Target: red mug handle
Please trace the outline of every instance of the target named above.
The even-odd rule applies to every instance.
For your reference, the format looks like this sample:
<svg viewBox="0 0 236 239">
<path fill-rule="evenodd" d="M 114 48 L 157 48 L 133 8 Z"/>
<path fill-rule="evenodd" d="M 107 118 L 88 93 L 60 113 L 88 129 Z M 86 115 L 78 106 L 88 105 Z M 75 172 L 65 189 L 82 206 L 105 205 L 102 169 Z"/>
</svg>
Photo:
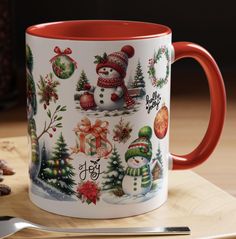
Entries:
<svg viewBox="0 0 236 239">
<path fill-rule="evenodd" d="M 221 134 L 223 127 L 225 115 L 226 107 L 226 97 L 224 84 L 221 73 L 214 59 L 205 49 L 198 45 L 190 42 L 177 42 L 173 43 L 174 53 L 174 62 L 182 58 L 193 58 L 200 63 L 205 72 L 208 82 L 210 94 L 211 107 L 211 111 L 210 118 L 207 130 L 202 140 L 198 146 L 190 153 L 185 155 L 180 155 L 170 154 L 171 159 L 172 169 L 188 169 L 196 166 L 204 162 L 210 155 L 213 151 L 217 144 Z"/>
</svg>

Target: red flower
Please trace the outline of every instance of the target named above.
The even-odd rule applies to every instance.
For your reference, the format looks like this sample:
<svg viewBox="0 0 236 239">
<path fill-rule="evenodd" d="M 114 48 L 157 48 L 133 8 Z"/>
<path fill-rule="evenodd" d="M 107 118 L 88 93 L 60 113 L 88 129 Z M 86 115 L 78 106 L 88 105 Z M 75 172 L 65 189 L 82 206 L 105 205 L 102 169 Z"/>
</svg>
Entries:
<svg viewBox="0 0 236 239">
<path fill-rule="evenodd" d="M 83 203 L 85 200 L 89 205 L 92 201 L 92 203 L 96 204 L 97 200 L 99 200 L 100 194 L 101 189 L 98 186 L 95 182 L 91 181 L 87 180 L 89 181 L 84 182 L 79 184 L 77 188 L 77 197 L 81 199 Z"/>
</svg>

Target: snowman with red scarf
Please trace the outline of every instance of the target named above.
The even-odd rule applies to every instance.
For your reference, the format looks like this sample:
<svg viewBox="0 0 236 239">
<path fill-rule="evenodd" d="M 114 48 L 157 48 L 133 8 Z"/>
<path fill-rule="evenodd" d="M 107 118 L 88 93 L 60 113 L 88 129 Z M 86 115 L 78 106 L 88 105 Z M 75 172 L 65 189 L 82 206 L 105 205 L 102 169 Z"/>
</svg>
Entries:
<svg viewBox="0 0 236 239">
<path fill-rule="evenodd" d="M 128 59 L 134 55 L 134 49 L 131 45 L 127 45 L 122 47 L 121 51 L 115 52 L 108 55 L 105 53 L 101 56 L 95 56 L 96 60 L 93 62 L 97 64 L 96 71 L 98 75 L 97 86 L 93 87 L 92 88 L 90 84 L 86 84 L 86 89 L 94 90 L 94 100 L 99 110 L 107 110 L 109 111 L 122 109 L 124 106 L 130 108 L 134 105 L 135 101 L 131 97 L 125 84 L 124 79 L 125 78 L 128 64 Z"/>
</svg>

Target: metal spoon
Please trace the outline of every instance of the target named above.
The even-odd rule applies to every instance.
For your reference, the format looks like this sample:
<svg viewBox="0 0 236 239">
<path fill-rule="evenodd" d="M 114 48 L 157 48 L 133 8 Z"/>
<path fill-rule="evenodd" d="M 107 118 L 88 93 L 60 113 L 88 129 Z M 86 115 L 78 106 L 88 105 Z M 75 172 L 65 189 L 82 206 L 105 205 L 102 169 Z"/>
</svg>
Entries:
<svg viewBox="0 0 236 239">
<path fill-rule="evenodd" d="M 189 235 L 191 230 L 187 227 L 147 227 L 113 228 L 55 228 L 47 227 L 30 222 L 23 219 L 7 216 L 0 216 L 0 238 L 4 238 L 9 236 L 25 228 L 30 228 L 43 231 L 53 232 L 76 233 L 107 236 L 114 235 L 130 235 L 134 236 L 141 235 L 147 235 L 151 236 L 156 235 Z"/>
</svg>

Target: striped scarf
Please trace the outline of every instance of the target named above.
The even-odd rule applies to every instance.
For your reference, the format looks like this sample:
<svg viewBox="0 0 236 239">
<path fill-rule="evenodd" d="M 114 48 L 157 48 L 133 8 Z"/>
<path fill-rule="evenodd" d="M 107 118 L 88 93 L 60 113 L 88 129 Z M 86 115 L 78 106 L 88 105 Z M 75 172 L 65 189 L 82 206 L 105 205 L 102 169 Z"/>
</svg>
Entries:
<svg viewBox="0 0 236 239">
<path fill-rule="evenodd" d="M 133 177 L 136 176 L 142 176 L 141 187 L 145 188 L 150 186 L 151 184 L 151 180 L 152 180 L 151 176 L 150 169 L 149 165 L 144 165 L 143 167 L 135 169 L 133 168 L 127 167 L 126 171 L 126 175 L 133 176 Z"/>
<path fill-rule="evenodd" d="M 122 89 L 124 93 L 124 97 L 127 107 L 128 107 L 132 106 L 135 102 L 129 94 L 128 90 L 124 82 L 124 79 L 122 78 L 105 78 L 99 77 L 97 82 L 97 86 L 107 88 L 112 88 L 120 86 Z"/>
</svg>

